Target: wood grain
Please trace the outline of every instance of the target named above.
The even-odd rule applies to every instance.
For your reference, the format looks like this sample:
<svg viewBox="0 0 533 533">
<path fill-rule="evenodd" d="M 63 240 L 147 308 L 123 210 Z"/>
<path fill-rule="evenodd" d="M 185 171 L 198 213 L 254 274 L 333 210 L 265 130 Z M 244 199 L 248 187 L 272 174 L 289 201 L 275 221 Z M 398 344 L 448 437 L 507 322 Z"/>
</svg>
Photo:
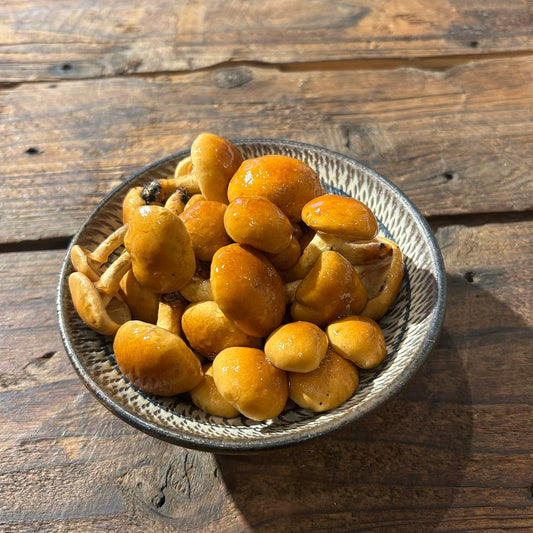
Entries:
<svg viewBox="0 0 533 533">
<path fill-rule="evenodd" d="M 2 106 L 0 152 L 3 156 L 0 231 L 0 242 L 34 241 L 72 235 L 94 206 L 119 182 L 144 166 L 174 152 L 188 148 L 194 137 L 202 131 L 211 131 L 230 139 L 258 137 L 284 138 L 312 143 L 350 155 L 380 172 L 402 188 L 426 216 L 531 211 L 533 203 L 533 141 L 529 133 L 533 107 L 533 60 L 529 58 L 475 62 L 440 72 L 411 69 L 355 71 L 348 70 L 283 72 L 270 68 L 246 67 L 188 74 L 75 81 L 59 84 L 24 84 L 0 92 Z"/>
<path fill-rule="evenodd" d="M 533 459 L 531 454 L 533 391 L 530 387 L 533 319 L 530 291 L 533 275 L 533 251 L 529 245 L 532 221 L 474 226 L 448 225 L 434 228 L 446 263 L 449 291 L 448 310 L 441 339 L 423 368 L 399 395 L 357 424 L 298 446 L 257 455 L 222 456 L 178 448 L 139 433 L 101 407 L 77 379 L 60 344 L 54 312 L 54 291 L 63 250 L 0 254 L 1 309 L 0 322 L 0 417 L 3 422 L 0 431 L 0 528 L 4 531 L 66 530 L 87 532 L 103 530 L 152 531 L 368 531 L 375 527 L 382 531 L 485 531 L 505 527 L 512 531 L 528 531 L 533 525 Z M 511 243 L 503 251 L 501 242 Z"/>
<path fill-rule="evenodd" d="M 456 0 L 412 1 L 388 0 L 348 2 L 332 2 L 328 0 L 295 0 L 287 4 L 276 0 L 253 2 L 210 0 L 177 1 L 161 0 L 150 2 L 117 0 L 111 5 L 104 0 L 87 3 L 69 0 L 51 5 L 45 0 L 22 1 L 5 0 L 0 8 L 2 61 L 0 65 L 0 79 L 10 82 L 38 80 L 97 78 L 135 73 L 171 72 L 196 70 L 227 62 L 259 62 L 267 64 L 287 64 L 362 59 L 409 59 L 463 56 L 480 56 L 487 54 L 531 52 L 533 45 L 531 29 L 531 5 L 527 0 L 483 3 Z"/>
</svg>

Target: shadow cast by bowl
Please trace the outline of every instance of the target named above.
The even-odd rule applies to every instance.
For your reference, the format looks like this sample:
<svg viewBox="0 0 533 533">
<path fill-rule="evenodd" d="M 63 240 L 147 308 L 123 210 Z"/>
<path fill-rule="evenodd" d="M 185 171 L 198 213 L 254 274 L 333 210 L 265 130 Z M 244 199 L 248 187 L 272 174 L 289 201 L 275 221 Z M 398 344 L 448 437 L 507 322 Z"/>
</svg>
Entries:
<svg viewBox="0 0 533 533">
<path fill-rule="evenodd" d="M 426 523 L 438 523 L 439 517 L 453 502 L 453 487 L 459 485 L 462 471 L 469 458 L 472 429 L 472 417 L 468 382 L 460 357 L 454 348 L 451 335 L 444 331 L 437 349 L 404 392 L 361 421 L 341 429 L 330 435 L 288 448 L 259 455 L 237 456 L 216 456 L 219 470 L 237 506 L 245 517 L 252 531 L 355 531 L 371 529 L 372 524 L 387 523 L 396 525 L 391 530 L 427 531 Z M 442 372 L 454 377 L 446 381 L 454 390 L 442 391 Z M 434 484 L 437 479 L 446 485 L 438 488 Z M 424 508 L 423 518 L 418 512 Z"/>
<path fill-rule="evenodd" d="M 470 386 L 462 355 L 456 347 L 461 335 L 449 329 L 445 325 L 437 346 L 422 368 L 401 393 L 362 420 L 326 436 L 287 448 L 256 455 L 238 456 L 216 456 L 220 473 L 236 505 L 254 532 L 267 531 L 368 531 L 377 526 L 379 530 L 429 532 L 436 528 L 454 501 L 457 487 L 461 486 L 463 474 L 470 461 L 473 421 Z M 462 297 L 467 281 L 448 278 L 452 291 L 450 307 Z M 492 297 L 477 287 L 480 305 L 485 305 Z"/>
</svg>

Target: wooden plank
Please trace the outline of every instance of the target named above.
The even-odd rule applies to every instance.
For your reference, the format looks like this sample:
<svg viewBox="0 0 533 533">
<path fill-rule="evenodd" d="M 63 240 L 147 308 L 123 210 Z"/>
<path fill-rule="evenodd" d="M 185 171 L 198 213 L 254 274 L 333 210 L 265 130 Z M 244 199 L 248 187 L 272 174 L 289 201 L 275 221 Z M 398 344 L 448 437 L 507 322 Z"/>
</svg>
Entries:
<svg viewBox="0 0 533 533">
<path fill-rule="evenodd" d="M 69 0 L 51 5 L 45 0 L 5 0 L 0 8 L 2 60 L 0 67 L 0 78 L 6 81 L 43 80 L 85 78 L 128 74 L 196 70 L 227 62 L 257 62 L 281 64 L 362 59 L 408 59 L 523 52 L 532 51 L 531 13 L 528 1 L 478 3 L 474 1 L 437 0 L 338 2 L 333 4 L 328 0 L 295 0 L 288 5 L 278 0 L 251 2 L 212 0 L 175 1 L 161 0 L 147 2 L 119 0 L 111 3 L 101 0 L 88 3 Z"/>
<path fill-rule="evenodd" d="M 287 449 L 235 458 L 180 449 L 138 433 L 103 409 L 76 378 L 59 343 L 54 316 L 55 285 L 63 251 L 0 254 L 0 376 L 0 487 L 0 529 L 7 531 L 64 530 L 91 532 L 107 528 L 134 531 L 321 531 L 485 531 L 505 527 L 514 531 L 526 531 L 533 526 L 533 501 L 531 494 L 533 459 L 531 455 L 533 391 L 530 386 L 533 318 L 530 290 L 533 281 L 531 236 L 533 221 L 473 226 L 452 225 L 435 228 L 446 264 L 449 284 L 448 310 L 441 339 L 423 368 L 399 395 L 360 422 L 321 438 Z"/>
<path fill-rule="evenodd" d="M 259 137 L 284 138 L 320 145 L 352 156 L 386 176 L 403 189 L 425 215 L 432 216 L 478 212 L 531 211 L 533 199 L 533 137 L 530 130 L 533 105 L 533 62 L 532 58 L 471 63 L 440 72 L 411 69 L 356 71 L 347 70 L 284 72 L 269 68 L 243 67 L 181 75 L 75 81 L 57 84 L 25 84 L 1 91 L 2 107 L 0 151 L 2 155 L 0 243 L 50 239 L 72 234 L 104 195 L 134 171 L 164 156 L 189 147 L 195 135 L 209 130 L 231 139 Z"/>
</svg>

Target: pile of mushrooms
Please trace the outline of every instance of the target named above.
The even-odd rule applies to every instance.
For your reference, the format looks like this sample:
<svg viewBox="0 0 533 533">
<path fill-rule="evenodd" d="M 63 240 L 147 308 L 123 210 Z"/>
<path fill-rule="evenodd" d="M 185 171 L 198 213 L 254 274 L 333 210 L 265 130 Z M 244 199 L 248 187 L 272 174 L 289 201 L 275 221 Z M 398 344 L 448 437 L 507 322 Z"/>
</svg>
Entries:
<svg viewBox="0 0 533 533">
<path fill-rule="evenodd" d="M 353 395 L 359 383 L 359 372 L 379 366 L 387 356 L 384 335 L 377 321 L 387 312 L 399 292 L 404 270 L 402 253 L 395 243 L 378 235 L 378 224 L 371 210 L 357 199 L 326 193 L 315 171 L 299 159 L 276 154 L 245 160 L 231 142 L 211 133 L 200 134 L 191 145 L 191 155 L 179 163 L 173 176 L 130 189 L 123 202 L 123 225 L 92 251 L 73 246 L 71 256 L 74 271 L 68 279 L 74 305 L 83 323 L 103 335 L 112 337 L 116 362 L 126 378 L 145 393 L 164 396 L 187 394 L 195 405 L 216 417 L 244 416 L 259 421 L 279 416 L 289 400 L 316 413 L 336 408 Z"/>
</svg>

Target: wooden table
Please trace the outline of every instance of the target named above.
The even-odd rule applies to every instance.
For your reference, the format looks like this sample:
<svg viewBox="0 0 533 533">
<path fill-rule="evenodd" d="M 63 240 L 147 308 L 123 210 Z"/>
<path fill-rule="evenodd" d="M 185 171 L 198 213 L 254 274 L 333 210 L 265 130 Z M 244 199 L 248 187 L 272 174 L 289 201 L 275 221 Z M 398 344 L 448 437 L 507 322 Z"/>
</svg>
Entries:
<svg viewBox="0 0 533 533">
<path fill-rule="evenodd" d="M 391 531 L 533 531 L 533 340 L 532 336 L 533 224 L 533 4 L 527 0 L 369 0 L 334 2 L 327 0 L 260 1 L 100 0 L 86 1 L 4 0 L 0 8 L 0 298 L 0 531 L 240 532 Z M 313 143 L 350 155 L 388 177 L 411 198 L 433 227 L 445 260 L 450 301 L 440 342 L 422 369 L 399 395 L 357 424 L 294 447 L 251 456 L 214 455 L 175 447 L 138 432 L 103 408 L 77 379 L 59 338 L 55 307 L 57 276 L 70 238 L 98 201 L 118 183 L 146 164 L 185 148 L 203 130 L 229 138 L 272 137 Z"/>
</svg>

